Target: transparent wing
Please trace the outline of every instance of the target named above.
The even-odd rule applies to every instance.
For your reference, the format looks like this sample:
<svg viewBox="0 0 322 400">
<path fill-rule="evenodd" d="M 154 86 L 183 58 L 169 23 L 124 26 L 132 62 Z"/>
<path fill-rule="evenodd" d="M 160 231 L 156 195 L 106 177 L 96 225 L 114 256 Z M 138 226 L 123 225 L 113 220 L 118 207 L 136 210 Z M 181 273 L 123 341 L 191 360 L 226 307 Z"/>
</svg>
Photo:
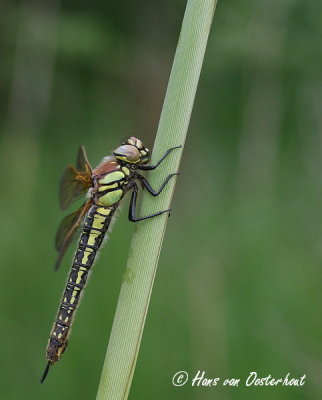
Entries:
<svg viewBox="0 0 322 400">
<path fill-rule="evenodd" d="M 87 202 L 82 205 L 80 209 L 68 215 L 64 218 L 59 226 L 56 236 L 55 247 L 59 254 L 58 254 L 55 265 L 55 270 L 58 269 L 65 253 L 70 244 L 76 235 L 83 219 L 92 205 L 92 200 L 88 200 Z"/>
<path fill-rule="evenodd" d="M 87 158 L 86 151 L 84 146 L 80 146 L 77 157 L 76 166 L 77 169 L 84 172 L 91 173 L 92 170 Z"/>
<path fill-rule="evenodd" d="M 60 205 L 63 210 L 67 209 L 72 202 L 80 196 L 86 193 L 87 190 L 93 185 L 92 178 L 92 170 L 90 165 L 87 159 L 85 148 L 81 146 L 78 153 L 76 164 L 76 168 L 71 165 L 67 166 L 62 177 L 60 184 Z"/>
</svg>

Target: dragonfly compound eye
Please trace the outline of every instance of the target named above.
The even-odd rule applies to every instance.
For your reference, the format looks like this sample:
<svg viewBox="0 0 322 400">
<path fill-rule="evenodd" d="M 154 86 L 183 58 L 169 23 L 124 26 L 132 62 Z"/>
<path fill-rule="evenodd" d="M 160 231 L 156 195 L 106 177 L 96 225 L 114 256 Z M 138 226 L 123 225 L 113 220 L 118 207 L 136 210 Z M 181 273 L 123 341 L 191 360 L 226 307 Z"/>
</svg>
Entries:
<svg viewBox="0 0 322 400">
<path fill-rule="evenodd" d="M 136 163 L 140 161 L 140 153 L 138 149 L 135 146 L 131 145 L 123 145 L 113 151 L 115 152 L 113 152 L 116 158 L 125 161 L 132 163 Z"/>
</svg>

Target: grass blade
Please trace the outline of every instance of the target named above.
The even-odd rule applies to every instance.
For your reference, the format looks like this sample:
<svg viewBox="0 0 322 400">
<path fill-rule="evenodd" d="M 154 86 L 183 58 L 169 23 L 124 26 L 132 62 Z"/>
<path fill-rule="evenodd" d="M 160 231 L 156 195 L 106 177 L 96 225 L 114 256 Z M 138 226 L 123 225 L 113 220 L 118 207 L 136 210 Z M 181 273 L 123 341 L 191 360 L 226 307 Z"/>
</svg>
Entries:
<svg viewBox="0 0 322 400">
<path fill-rule="evenodd" d="M 146 221 L 137 223 L 132 242 L 126 270 L 119 298 L 97 395 L 97 400 L 127 400 L 136 363 L 156 270 L 166 225 L 168 218 L 166 214 Z M 209 33 L 216 4 L 216 0 L 188 0 L 178 44 L 165 98 L 153 151 L 152 163 L 159 159 L 168 148 L 178 145 L 184 145 Z M 169 208 L 174 189 L 175 179 L 173 179 L 159 197 L 153 199 L 147 192 L 143 195 L 140 215 L 144 215 Z M 159 169 L 151 172 L 149 178 L 152 187 L 158 188 L 168 174 L 178 171 L 182 149 L 172 151 Z"/>
</svg>

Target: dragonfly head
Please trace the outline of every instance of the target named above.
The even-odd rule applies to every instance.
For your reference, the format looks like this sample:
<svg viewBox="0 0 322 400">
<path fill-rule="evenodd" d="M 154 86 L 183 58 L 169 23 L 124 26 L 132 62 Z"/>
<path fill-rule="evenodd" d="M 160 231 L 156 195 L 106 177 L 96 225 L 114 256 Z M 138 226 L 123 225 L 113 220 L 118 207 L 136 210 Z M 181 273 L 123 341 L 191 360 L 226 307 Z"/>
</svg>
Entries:
<svg viewBox="0 0 322 400">
<path fill-rule="evenodd" d="M 150 160 L 150 152 L 143 144 L 140 140 L 134 137 L 131 137 L 121 144 L 122 145 L 113 151 L 114 156 L 118 159 L 127 163 L 134 164 L 147 164 Z"/>
</svg>

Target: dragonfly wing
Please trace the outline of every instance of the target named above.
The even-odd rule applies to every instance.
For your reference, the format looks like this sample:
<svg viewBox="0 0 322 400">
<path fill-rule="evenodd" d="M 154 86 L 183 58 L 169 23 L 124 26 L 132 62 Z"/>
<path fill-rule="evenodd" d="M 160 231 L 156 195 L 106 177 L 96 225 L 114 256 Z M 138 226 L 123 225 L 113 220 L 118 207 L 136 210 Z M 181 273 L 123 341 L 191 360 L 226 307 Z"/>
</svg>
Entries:
<svg viewBox="0 0 322 400">
<path fill-rule="evenodd" d="M 78 153 L 77 158 L 76 166 L 79 171 L 88 172 L 92 173 L 91 172 L 91 167 L 87 158 L 86 151 L 84 146 L 80 146 Z"/>
<path fill-rule="evenodd" d="M 83 219 L 92 205 L 92 200 L 89 200 L 85 203 L 84 203 L 80 209 L 66 216 L 62 221 L 58 229 L 56 236 L 56 240 L 55 245 L 56 249 L 59 253 L 56 260 L 55 266 L 55 270 L 57 270 L 67 249 L 75 236 L 76 236 L 78 230 Z"/>
<path fill-rule="evenodd" d="M 85 193 L 93 184 L 92 179 L 92 170 L 86 156 L 85 148 L 81 146 L 78 153 L 77 160 L 76 164 L 78 164 L 76 168 L 71 165 L 68 166 L 65 170 L 60 183 L 60 205 L 63 210 L 67 209 L 72 202 L 77 198 Z"/>
</svg>

